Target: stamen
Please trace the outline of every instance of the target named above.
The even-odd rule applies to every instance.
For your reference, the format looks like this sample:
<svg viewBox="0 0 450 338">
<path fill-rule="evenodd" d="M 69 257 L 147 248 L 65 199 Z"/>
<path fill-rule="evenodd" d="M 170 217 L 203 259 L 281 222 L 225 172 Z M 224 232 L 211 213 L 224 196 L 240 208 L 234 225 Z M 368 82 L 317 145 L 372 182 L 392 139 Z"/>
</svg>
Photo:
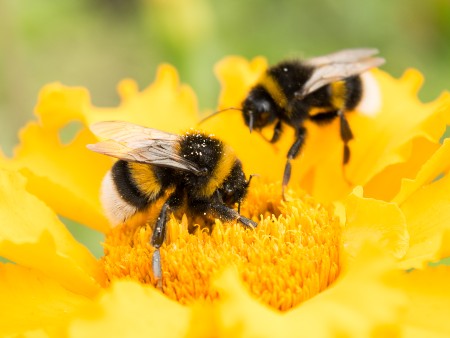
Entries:
<svg viewBox="0 0 450 338">
<path fill-rule="evenodd" d="M 341 241 L 340 224 L 331 207 L 323 206 L 302 192 L 287 191 L 287 201 L 281 201 L 280 184 L 266 184 L 258 180 L 253 183 L 246 200 L 242 205 L 242 214 L 257 221 L 260 215 L 258 227 L 254 230 L 248 229 L 238 224 L 223 224 L 217 220 L 212 227 L 195 225 L 194 220 L 184 215 L 179 218 L 172 215 L 168 224 L 166 241 L 160 248 L 163 273 L 163 292 L 169 297 L 187 305 L 197 299 L 212 300 L 219 298 L 220 294 L 214 287 L 214 280 L 223 270 L 230 266 L 235 266 L 249 291 L 263 302 L 282 311 L 287 310 L 312 297 L 327 288 L 337 277 L 340 271 L 339 256 Z M 105 255 L 102 259 L 106 273 L 110 279 L 130 278 L 143 283 L 156 285 L 152 275 L 151 258 L 154 250 L 148 242 L 152 232 L 150 222 L 143 226 L 136 222 L 130 222 L 112 230 L 105 240 Z"/>
</svg>

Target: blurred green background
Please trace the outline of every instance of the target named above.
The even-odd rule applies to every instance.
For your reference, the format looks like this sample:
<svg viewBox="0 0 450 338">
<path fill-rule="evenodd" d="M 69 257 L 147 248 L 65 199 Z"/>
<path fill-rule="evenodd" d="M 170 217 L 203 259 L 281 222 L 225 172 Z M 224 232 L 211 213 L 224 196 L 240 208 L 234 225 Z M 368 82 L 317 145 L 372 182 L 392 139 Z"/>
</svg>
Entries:
<svg viewBox="0 0 450 338">
<path fill-rule="evenodd" d="M 182 82 L 192 85 L 198 96 L 200 109 L 214 108 L 219 90 L 213 71 L 214 64 L 226 55 L 235 54 L 251 58 L 262 54 L 272 63 L 284 58 L 299 56 L 310 57 L 349 47 L 377 47 L 388 62 L 382 67 L 397 77 L 408 67 L 418 68 L 425 76 L 426 82 L 419 96 L 425 100 L 433 100 L 443 89 L 450 89 L 450 0 L 399 0 L 395 1 L 365 0 L 318 0 L 314 1 L 266 0 L 230 1 L 205 0 L 0 0 L 0 146 L 8 156 L 17 142 L 17 130 L 31 118 L 39 90 L 46 83 L 59 81 L 67 85 L 80 85 L 88 88 L 94 104 L 101 106 L 117 105 L 116 85 L 121 79 L 129 77 L 136 80 L 142 88 L 152 82 L 158 63 L 167 62 L 177 67 Z M 97 256 L 101 255 L 101 235 L 64 220 L 79 239 L 88 245 Z"/>
</svg>

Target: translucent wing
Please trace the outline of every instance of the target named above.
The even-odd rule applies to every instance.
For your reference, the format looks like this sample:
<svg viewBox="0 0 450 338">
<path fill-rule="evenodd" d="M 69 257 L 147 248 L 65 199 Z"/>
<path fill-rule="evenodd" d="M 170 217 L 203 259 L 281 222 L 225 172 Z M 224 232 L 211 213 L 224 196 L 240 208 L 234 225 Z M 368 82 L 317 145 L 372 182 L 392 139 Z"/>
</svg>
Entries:
<svg viewBox="0 0 450 338">
<path fill-rule="evenodd" d="M 126 143 L 131 146 L 135 143 L 139 144 L 146 140 L 159 140 L 176 141 L 179 139 L 179 135 L 169 133 L 154 129 L 123 121 L 103 121 L 95 123 L 90 126 L 90 129 L 94 134 L 103 139 L 111 139 L 120 142 Z"/>
<path fill-rule="evenodd" d="M 375 49 L 347 49 L 331 54 L 304 61 L 304 63 L 315 68 L 310 78 L 305 83 L 301 90 L 296 93 L 296 97 L 302 98 L 320 88 L 326 85 L 346 78 L 352 76 L 358 75 L 375 67 L 377 67 L 385 63 L 385 59 L 378 57 L 371 57 L 379 51 Z"/>
<path fill-rule="evenodd" d="M 87 145 L 88 149 L 99 153 L 118 158 L 125 161 L 146 163 L 154 165 L 188 171 L 197 174 L 202 174 L 201 167 L 177 154 L 177 145 L 180 140 L 180 136 L 122 121 L 105 121 L 96 123 L 90 126 L 91 131 L 98 136 L 107 140 L 94 144 Z"/>
<path fill-rule="evenodd" d="M 353 49 L 346 49 L 322 56 L 315 57 L 304 61 L 305 64 L 317 67 L 329 64 L 336 63 L 347 63 L 356 62 L 361 60 L 366 59 L 379 53 L 378 49 L 372 48 L 357 48 Z"/>
</svg>

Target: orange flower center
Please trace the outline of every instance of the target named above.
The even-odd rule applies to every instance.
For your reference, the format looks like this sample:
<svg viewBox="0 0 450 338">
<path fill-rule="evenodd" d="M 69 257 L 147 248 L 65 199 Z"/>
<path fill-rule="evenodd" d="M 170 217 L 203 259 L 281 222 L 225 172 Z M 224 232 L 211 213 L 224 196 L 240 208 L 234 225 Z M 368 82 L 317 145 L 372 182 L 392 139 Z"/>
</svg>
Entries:
<svg viewBox="0 0 450 338">
<path fill-rule="evenodd" d="M 280 310 L 287 310 L 312 297 L 328 287 L 337 278 L 340 269 L 339 258 L 341 242 L 341 228 L 332 208 L 321 205 L 305 194 L 289 190 L 287 202 L 282 202 L 280 184 L 267 184 L 255 179 L 241 210 L 242 214 L 260 222 L 255 230 L 248 229 L 238 224 L 223 224 L 218 220 L 211 228 L 190 225 L 195 223 L 184 214 L 180 219 L 173 215 L 168 223 L 166 240 L 161 249 L 161 258 L 163 273 L 163 291 L 167 296 L 184 304 L 188 304 L 197 299 L 211 300 L 221 297 L 212 283 L 219 273 L 229 266 L 235 266 L 249 291 L 264 303 Z M 126 223 L 111 230 L 105 240 L 105 256 L 101 259 L 109 281 L 122 278 L 128 278 L 147 284 L 156 284 L 152 274 L 151 264 L 153 249 L 149 242 L 152 232 L 152 221 L 144 222 L 135 221 Z M 157 210 L 152 210 L 150 214 L 157 214 Z"/>
</svg>

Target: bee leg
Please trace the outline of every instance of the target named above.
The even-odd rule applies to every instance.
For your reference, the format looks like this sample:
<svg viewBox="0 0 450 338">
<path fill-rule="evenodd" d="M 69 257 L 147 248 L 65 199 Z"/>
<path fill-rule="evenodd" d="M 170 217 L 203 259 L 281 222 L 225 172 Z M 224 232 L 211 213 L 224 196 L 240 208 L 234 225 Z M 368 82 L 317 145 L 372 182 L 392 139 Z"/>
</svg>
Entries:
<svg viewBox="0 0 450 338">
<path fill-rule="evenodd" d="M 270 143 L 276 143 L 279 139 L 281 135 L 282 131 L 282 123 L 279 119 L 274 128 L 274 132 L 272 137 L 270 141 Z"/>
<path fill-rule="evenodd" d="M 168 218 L 169 206 L 168 200 L 166 201 L 163 206 L 160 213 L 152 233 L 151 244 L 155 249 L 152 258 L 152 269 L 154 277 L 157 282 L 157 288 L 162 290 L 162 273 L 160 252 L 160 248 L 163 243 L 165 238 L 167 218 Z"/>
<path fill-rule="evenodd" d="M 282 123 L 279 119 L 274 128 L 273 134 L 271 139 L 266 138 L 266 136 L 260 132 L 259 133 L 259 134 L 266 142 L 275 143 L 278 141 L 281 135 L 282 131 Z"/>
<path fill-rule="evenodd" d="M 315 123 L 319 125 L 324 125 L 332 122 L 338 115 L 338 111 L 337 110 L 333 110 L 331 111 L 327 111 L 323 112 L 310 116 L 309 117 L 310 120 Z"/>
<path fill-rule="evenodd" d="M 257 223 L 243 216 L 239 215 L 239 219 L 238 217 L 237 221 L 250 228 L 254 228 L 257 227 Z"/>
<path fill-rule="evenodd" d="M 248 188 L 253 177 L 256 176 L 260 176 L 257 174 L 251 174 L 249 177 L 249 178 L 246 183 L 246 187 Z M 240 215 L 241 200 L 239 200 L 238 203 L 238 210 L 237 210 Z M 221 198 L 220 196 L 220 201 L 222 202 Z"/>
<path fill-rule="evenodd" d="M 285 189 L 287 185 L 289 182 L 291 174 L 291 160 L 298 156 L 299 153 L 304 142 L 306 135 L 306 130 L 304 127 L 300 127 L 296 132 L 296 137 L 295 141 L 289 150 L 287 156 L 287 160 L 284 171 L 282 185 L 282 195 L 284 201 L 285 199 Z"/>
<path fill-rule="evenodd" d="M 311 121 L 317 124 L 325 124 L 331 122 L 334 118 L 339 117 L 340 121 L 340 136 L 344 143 L 343 158 L 343 165 L 347 164 L 350 158 L 350 149 L 348 145 L 348 142 L 353 139 L 353 134 L 350 128 L 348 121 L 345 116 L 343 110 L 332 110 L 334 111 L 325 112 L 314 115 L 309 117 Z"/>
<path fill-rule="evenodd" d="M 201 215 L 209 214 L 216 218 L 218 218 L 222 221 L 226 222 L 237 221 L 248 227 L 253 228 L 257 226 L 257 223 L 245 217 L 240 215 L 237 211 L 229 207 L 224 204 L 217 201 L 206 200 L 202 199 L 196 199 L 194 200 L 190 200 L 190 208 L 198 214 Z"/>
<path fill-rule="evenodd" d="M 338 114 L 340 121 L 340 136 L 344 143 L 343 160 L 343 165 L 347 164 L 349 162 L 350 156 L 350 149 L 348 145 L 348 142 L 354 138 L 353 134 L 349 125 L 348 121 L 345 116 L 343 111 L 339 110 L 337 114 Z"/>
</svg>

